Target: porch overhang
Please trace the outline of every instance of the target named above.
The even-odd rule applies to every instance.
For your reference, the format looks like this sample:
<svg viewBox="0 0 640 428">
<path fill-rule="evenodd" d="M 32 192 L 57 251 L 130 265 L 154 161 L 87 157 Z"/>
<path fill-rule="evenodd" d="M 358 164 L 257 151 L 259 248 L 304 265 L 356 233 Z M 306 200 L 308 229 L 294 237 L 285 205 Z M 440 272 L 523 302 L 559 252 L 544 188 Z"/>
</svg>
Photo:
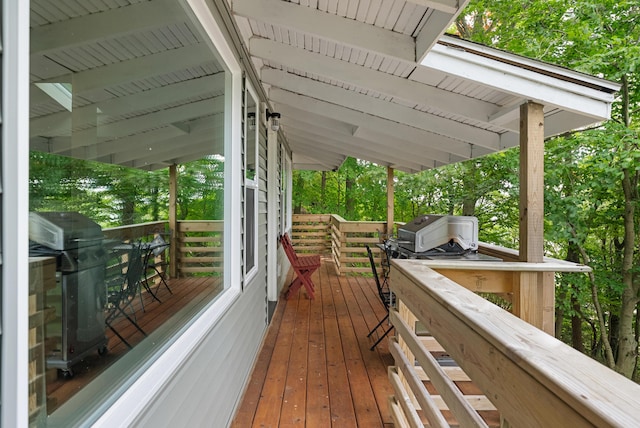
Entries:
<svg viewBox="0 0 640 428">
<path fill-rule="evenodd" d="M 235 45 L 246 59 L 247 70 L 271 110 L 281 113 L 281 136 L 293 151 L 295 169 L 335 170 L 348 155 L 404 171 L 415 172 L 489 154 L 518 144 L 518 107 L 529 100 L 544 105 L 546 137 L 606 120 L 619 84 L 442 35 L 468 2 L 464 0 L 412 0 L 389 2 L 301 2 L 278 0 L 215 0 L 217 9 L 226 9 L 228 26 L 236 26 Z M 209 56 L 209 47 L 175 1 L 155 0 L 76 16 L 62 10 L 41 12 L 32 24 L 32 73 L 30 149 L 144 169 L 158 169 L 193 160 L 212 153 L 211 143 L 222 147 L 224 100 L 224 69 Z M 73 114 L 65 107 L 64 88 L 72 88 Z M 101 47 L 107 42 L 119 56 L 118 62 Z M 145 48 L 152 41 L 153 51 Z"/>
<path fill-rule="evenodd" d="M 348 1 L 339 1 L 334 9 L 277 0 L 260 1 L 236 0 L 232 6 L 239 29 L 273 110 L 281 113 L 282 134 L 293 151 L 295 169 L 334 170 L 349 156 L 408 172 L 415 172 L 482 156 L 519 145 L 519 106 L 531 100 L 544 106 L 545 138 L 606 120 L 610 117 L 611 105 L 619 85 L 602 79 L 447 36 L 442 35 L 467 2 L 461 2 L 456 10 L 452 2 L 411 1 L 395 2 L 391 11 L 371 4 L 351 8 Z"/>
</svg>

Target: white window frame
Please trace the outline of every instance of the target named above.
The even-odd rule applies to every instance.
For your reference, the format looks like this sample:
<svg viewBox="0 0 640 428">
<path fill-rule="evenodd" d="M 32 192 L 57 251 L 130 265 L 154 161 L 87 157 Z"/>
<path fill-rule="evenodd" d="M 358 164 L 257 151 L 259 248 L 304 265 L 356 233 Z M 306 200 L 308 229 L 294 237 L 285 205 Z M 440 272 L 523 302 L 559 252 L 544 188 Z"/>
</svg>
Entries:
<svg viewBox="0 0 640 428">
<path fill-rule="evenodd" d="M 248 79 L 245 80 L 244 107 L 244 130 L 243 134 L 245 137 L 243 143 L 244 147 L 243 170 L 245 174 L 243 191 L 244 195 L 244 211 L 243 215 L 244 227 L 244 239 L 245 247 L 243 265 L 244 283 L 246 286 L 257 273 L 258 269 L 258 210 L 259 188 L 259 154 L 260 144 L 259 140 L 260 116 L 259 99 L 256 92 L 253 88 Z M 255 145 L 253 162 L 255 166 L 255 173 L 253 179 L 246 178 L 247 167 L 249 163 L 248 154 L 249 153 L 247 144 L 249 132 L 253 132 Z M 255 106 L 255 125 L 253 131 L 248 128 L 248 106 L 250 98 L 252 98 Z M 248 253 L 246 243 L 246 238 L 250 229 L 253 236 L 252 261 L 247 259 Z M 247 202 L 247 189 L 253 190 L 254 194 L 252 207 Z M 253 212 L 253 221 L 249 225 L 247 219 L 247 214 L 251 208 Z M 251 267 L 247 269 L 249 262 L 252 262 Z"/>
<path fill-rule="evenodd" d="M 290 232 L 292 227 L 292 163 L 291 159 L 288 155 L 286 149 L 282 146 L 281 155 L 282 161 L 281 165 L 283 178 L 281 180 L 281 201 L 280 199 L 281 207 L 281 226 L 283 233 Z"/>
<path fill-rule="evenodd" d="M 0 385 L 2 405 L 0 415 L 0 427 L 22 427 L 28 425 L 28 388 L 29 384 L 28 365 L 29 348 L 27 335 L 22 333 L 28 331 L 29 319 L 28 292 L 29 285 L 28 244 L 26 236 L 28 236 L 29 122 L 29 67 L 30 5 L 28 1 L 4 1 L 0 5 L 2 9 L 2 91 L 2 135 L 1 139 L 2 151 L 1 161 L 2 165 L 2 268 L 2 297 L 1 366 Z"/>
<path fill-rule="evenodd" d="M 227 41 L 221 26 L 212 15 L 211 6 L 209 0 L 181 0 L 188 4 L 193 14 L 199 21 L 215 47 L 222 63 L 229 67 L 225 74 L 225 91 L 232 95 L 225 97 L 224 127 L 225 161 L 225 186 L 224 199 L 225 233 L 237 239 L 224 239 L 224 274 L 225 292 L 220 294 L 213 303 L 182 329 L 176 340 L 168 344 L 163 353 L 140 376 L 135 382 L 122 391 L 117 400 L 92 424 L 93 428 L 132 425 L 143 407 L 159 396 L 164 385 L 168 384 L 174 373 L 182 368 L 191 353 L 198 348 L 211 329 L 238 298 L 241 290 L 242 272 L 239 261 L 241 257 L 241 194 L 236 190 L 242 187 L 241 148 L 242 140 L 241 129 L 237 124 L 242 122 L 241 110 L 240 106 L 244 95 L 242 89 L 242 73 L 240 65 Z"/>
<path fill-rule="evenodd" d="M 3 182 L 13 183 L 3 189 L 3 207 L 2 273 L 5 286 L 2 304 L 3 323 L 2 340 L 2 410 L 0 417 L 0 426 L 28 426 L 28 337 L 18 332 L 28 330 L 28 241 L 24 238 L 28 235 L 29 103 L 29 38 L 30 2 L 4 1 L 2 5 L 3 37 L 3 82 L 12 82 L 2 92 L 3 107 L 2 144 Z M 241 256 L 241 195 L 238 191 L 242 185 L 241 128 L 237 125 L 242 123 L 241 106 L 244 93 L 242 89 L 242 70 L 211 2 L 207 0 L 178 0 L 188 6 L 186 12 L 199 22 L 215 49 L 219 60 L 225 67 L 224 151 L 225 165 L 224 217 L 225 221 L 224 235 L 237 238 L 224 240 L 224 291 L 196 316 L 187 322 L 173 338 L 126 383 L 118 386 L 110 401 L 74 413 L 73 418 L 85 425 L 97 427 L 127 426 L 133 424 L 144 408 L 162 394 L 162 390 L 203 342 L 213 327 L 240 296 L 242 279 Z M 47 422 L 56 424 L 52 417 L 65 418 L 64 413 L 54 413 Z"/>
<path fill-rule="evenodd" d="M 214 327 L 240 296 L 242 279 L 241 256 L 241 200 L 242 176 L 241 133 L 242 71 L 233 49 L 228 43 L 223 25 L 209 0 L 179 0 L 189 6 L 187 13 L 199 22 L 225 68 L 224 151 L 225 162 L 224 217 L 224 236 L 233 237 L 224 241 L 224 291 L 184 325 L 168 342 L 125 383 L 118 385 L 107 401 L 91 407 L 87 406 L 71 413 L 79 425 L 98 427 L 132 426 L 146 407 L 160 396 L 175 375 L 201 346 Z M 3 213 L 11 214 L 2 217 L 4 229 L 3 242 L 3 284 L 14 284 L 3 300 L 3 361 L 1 378 L 3 395 L 1 426 L 28 426 L 28 346 L 27 335 L 17 333 L 28 330 L 28 242 L 24 237 L 28 236 L 29 86 L 29 2 L 4 1 L 3 6 L 3 23 L 4 33 L 11 31 L 13 43 L 4 45 L 4 52 L 20 52 L 18 62 L 4 58 L 3 68 L 11 67 L 15 72 L 2 74 L 4 81 L 9 81 L 15 90 L 3 91 L 4 105 L 11 105 L 12 109 L 3 109 L 3 142 L 7 150 L 3 153 L 4 179 L 13 185 L 4 189 Z M 59 421 L 65 417 L 64 412 L 53 412 L 56 417 Z M 8 129 L 13 129 L 14 134 L 7 137 Z M 48 423 L 55 425 L 56 421 L 49 419 Z M 19 119 L 18 127 L 12 119 Z M 8 30 L 17 26 L 17 31 Z M 65 426 L 64 421 L 57 426 Z"/>
</svg>

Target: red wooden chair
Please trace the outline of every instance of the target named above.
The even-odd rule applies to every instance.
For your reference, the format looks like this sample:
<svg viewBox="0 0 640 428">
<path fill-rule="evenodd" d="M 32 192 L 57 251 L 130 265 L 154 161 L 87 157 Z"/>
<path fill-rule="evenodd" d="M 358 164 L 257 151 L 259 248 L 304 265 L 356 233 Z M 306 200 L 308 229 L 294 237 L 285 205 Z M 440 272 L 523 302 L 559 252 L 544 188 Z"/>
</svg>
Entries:
<svg viewBox="0 0 640 428">
<path fill-rule="evenodd" d="M 300 256 L 296 254 L 290 239 L 287 234 L 282 234 L 280 241 L 287 256 L 296 275 L 285 294 L 286 300 L 304 284 L 309 299 L 314 299 L 314 295 L 315 287 L 311 279 L 311 275 L 321 266 L 320 255 L 304 255 Z"/>
</svg>

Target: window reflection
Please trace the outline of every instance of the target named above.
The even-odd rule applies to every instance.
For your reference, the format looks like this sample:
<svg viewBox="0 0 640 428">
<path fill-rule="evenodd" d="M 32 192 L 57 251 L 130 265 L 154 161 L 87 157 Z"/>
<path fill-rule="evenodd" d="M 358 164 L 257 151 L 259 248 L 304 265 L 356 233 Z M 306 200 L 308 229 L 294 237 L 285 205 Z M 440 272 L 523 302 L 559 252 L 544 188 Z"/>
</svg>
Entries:
<svg viewBox="0 0 640 428">
<path fill-rule="evenodd" d="M 247 122 L 245 138 L 245 171 L 244 230 L 244 262 L 245 278 L 249 276 L 252 270 L 256 267 L 257 251 L 257 243 L 256 239 L 257 231 L 257 203 L 256 194 L 258 187 L 258 149 L 259 121 L 257 109 L 257 102 L 254 94 L 249 84 L 246 84 L 245 96 L 246 102 L 246 122 Z"/>
<path fill-rule="evenodd" d="M 30 189 L 30 299 L 32 314 L 29 335 L 30 348 L 30 411 L 33 425 L 44 425 L 47 417 L 106 370 L 126 371 L 118 362 L 125 353 L 138 352 L 146 359 L 176 330 L 176 323 L 184 323 L 224 289 L 224 97 L 225 68 L 178 2 L 114 2 L 99 11 L 85 9 L 81 2 L 63 4 L 55 0 L 40 0 L 31 2 Z M 165 10 L 167 14 L 149 13 L 153 8 Z M 113 28 L 113 34 L 101 34 L 102 28 Z M 151 336 L 153 345 L 140 347 Z M 94 400 L 109 400 L 105 395 Z"/>
</svg>

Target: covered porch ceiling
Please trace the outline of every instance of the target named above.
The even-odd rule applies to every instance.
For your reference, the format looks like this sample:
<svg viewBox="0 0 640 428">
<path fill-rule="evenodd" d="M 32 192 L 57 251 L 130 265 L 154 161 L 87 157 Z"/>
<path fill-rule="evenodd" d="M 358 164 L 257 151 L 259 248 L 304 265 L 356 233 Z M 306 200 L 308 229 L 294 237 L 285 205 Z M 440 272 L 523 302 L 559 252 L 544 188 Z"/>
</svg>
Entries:
<svg viewBox="0 0 640 428">
<path fill-rule="evenodd" d="M 301 0 L 232 0 L 231 7 L 246 46 L 274 111 L 281 113 L 281 130 L 293 153 L 294 169 L 336 170 L 348 155 L 407 172 L 415 172 L 477 157 L 518 145 L 519 106 L 530 100 L 544 105 L 546 138 L 609 118 L 612 99 L 620 86 L 604 80 L 443 35 L 468 1 L 446 0 L 319 1 Z"/>
<path fill-rule="evenodd" d="M 270 110 L 281 113 L 281 134 L 293 152 L 294 168 L 334 170 L 348 155 L 411 173 L 492 153 L 518 144 L 518 106 L 530 99 L 544 105 L 547 137 L 609 118 L 611 100 L 619 86 L 614 83 L 442 35 L 468 1 L 453 0 L 213 0 L 214 6 L 228 16 L 227 25 L 237 27 L 236 48 L 252 61 Z M 31 5 L 31 149 L 131 167 L 152 170 L 222 152 L 224 100 L 224 71 L 181 2 L 173 0 L 132 0 L 104 1 L 97 5 L 79 0 L 32 0 Z"/>
</svg>

